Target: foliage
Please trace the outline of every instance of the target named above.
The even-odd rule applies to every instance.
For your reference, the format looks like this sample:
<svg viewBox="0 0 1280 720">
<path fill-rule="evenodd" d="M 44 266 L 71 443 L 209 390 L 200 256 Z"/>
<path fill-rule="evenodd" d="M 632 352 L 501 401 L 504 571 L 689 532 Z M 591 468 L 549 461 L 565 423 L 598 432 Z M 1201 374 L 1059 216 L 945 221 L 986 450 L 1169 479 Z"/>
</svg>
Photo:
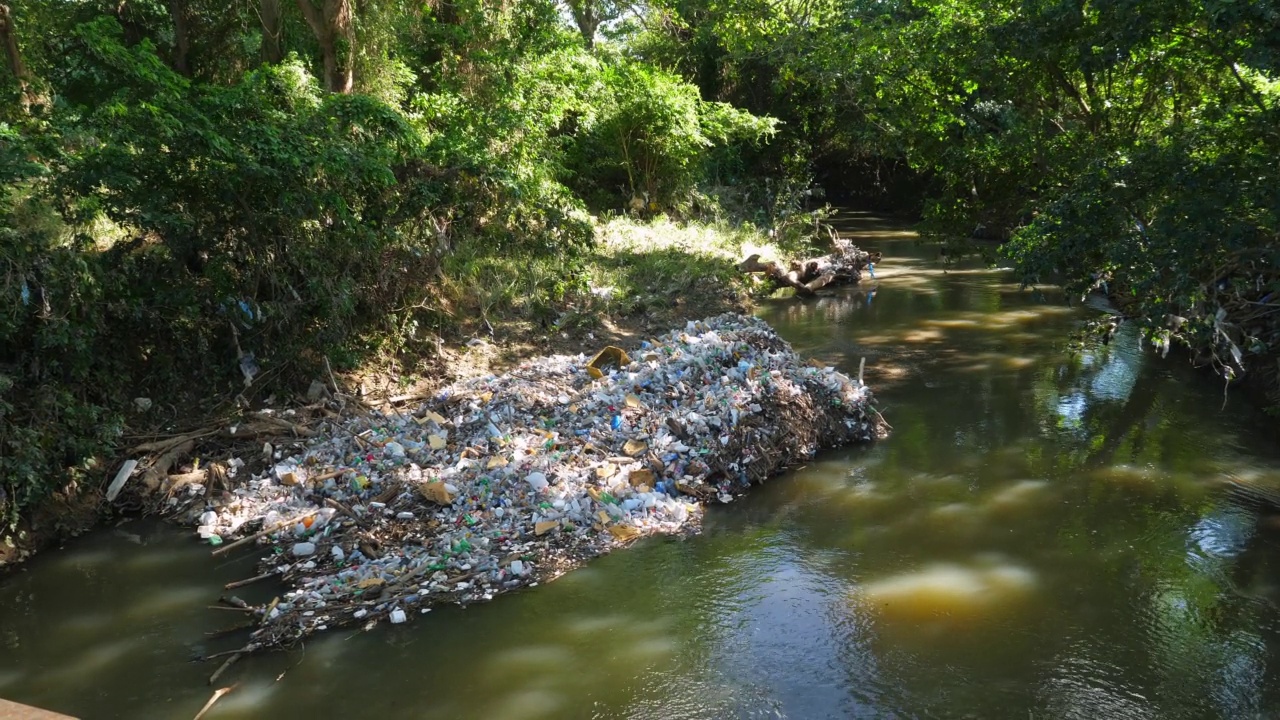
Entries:
<svg viewBox="0 0 1280 720">
<path fill-rule="evenodd" d="M 792 251 L 813 236 L 825 214 L 823 189 L 867 201 L 899 201 L 907 190 L 935 234 L 994 237 L 1027 283 L 1062 282 L 1074 291 L 1108 290 L 1160 349 L 1180 341 L 1227 377 L 1274 364 L 1280 353 L 1280 167 L 1280 37 L 1275 0 L 1136 0 L 1107 4 L 1046 0 L 683 0 L 377 1 L 309 0 L 220 4 L 208 0 L 30 1 L 5 14 L 0 86 L 0 467 L 7 515 L 74 479 L 95 456 L 109 453 L 126 425 L 133 396 L 228 398 L 305 379 L 326 355 L 353 365 L 375 353 L 412 352 L 429 336 L 504 312 L 547 324 L 567 307 L 662 308 L 637 298 L 701 291 L 686 273 L 724 279 L 724 257 L 669 244 L 715 226 L 724 237 L 756 237 L 758 227 Z M 590 210 L 658 218 L 650 228 L 615 219 L 599 244 Z M 246 391 L 241 370 L 258 371 Z"/>
<path fill-rule="evenodd" d="M 697 90 L 674 77 L 605 53 L 592 54 L 551 2 L 327 3 L 346 12 L 336 49 L 289 4 L 268 0 L 224 12 L 204 0 L 107 4 L 42 0 L 17 12 L 17 40 L 42 96 L 29 110 L 6 107 L 0 126 L 0 317 L 0 512 L 9 523 L 46 495 L 81 479 L 99 480 L 126 427 L 148 419 L 132 410 L 134 397 L 152 397 L 192 420 L 235 397 L 306 383 L 326 357 L 351 366 L 377 354 L 412 352 L 473 314 L 512 313 L 546 319 L 562 304 L 589 296 L 585 258 L 595 232 L 582 197 L 594 191 L 591 177 L 624 168 L 617 146 L 592 156 L 601 134 L 621 128 L 630 138 L 634 172 L 665 198 L 688 194 L 710 160 L 709 147 L 757 139 L 771 123 L 698 98 Z M 341 91 L 330 61 L 335 53 L 353 69 L 355 93 L 327 92 L 315 78 L 323 69 L 328 87 Z M 16 97 L 16 78 L 0 73 L 0 91 Z M 622 112 L 646 113 L 629 127 Z"/>
<path fill-rule="evenodd" d="M 600 88 L 591 105 L 582 108 L 578 122 L 577 137 L 566 163 L 572 175 L 572 186 L 583 196 L 596 198 L 598 207 L 613 204 L 601 201 L 616 187 L 626 198 L 641 198 L 650 210 L 686 204 L 694 188 L 704 177 L 711 148 L 739 142 L 753 143 L 774 133 L 775 120 L 751 115 L 724 103 L 701 101 L 697 89 L 673 75 L 636 62 L 621 60 L 602 67 L 594 84 Z"/>
</svg>

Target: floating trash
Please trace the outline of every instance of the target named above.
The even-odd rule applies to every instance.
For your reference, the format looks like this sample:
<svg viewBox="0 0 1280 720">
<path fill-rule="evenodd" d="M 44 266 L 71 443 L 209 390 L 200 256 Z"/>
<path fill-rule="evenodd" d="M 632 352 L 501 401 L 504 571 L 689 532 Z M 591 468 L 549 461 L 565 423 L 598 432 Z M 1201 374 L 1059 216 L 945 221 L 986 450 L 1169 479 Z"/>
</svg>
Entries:
<svg viewBox="0 0 1280 720">
<path fill-rule="evenodd" d="M 260 577 L 279 576 L 289 589 L 266 609 L 246 651 L 283 646 L 320 629 L 378 621 L 405 622 L 412 610 L 443 602 L 472 603 L 552 579 L 594 557 L 648 535 L 689 533 L 698 530 L 705 502 L 728 502 L 756 483 L 810 457 L 820 448 L 874 440 L 885 432 L 867 387 L 830 367 L 809 366 L 763 320 L 723 314 L 642 343 L 629 354 L 612 347 L 589 363 L 583 355 L 534 358 L 506 373 L 455 383 L 412 412 L 345 417 L 328 424 L 296 456 L 279 458 L 278 467 L 246 482 L 199 514 L 201 535 L 269 544 Z"/>
</svg>

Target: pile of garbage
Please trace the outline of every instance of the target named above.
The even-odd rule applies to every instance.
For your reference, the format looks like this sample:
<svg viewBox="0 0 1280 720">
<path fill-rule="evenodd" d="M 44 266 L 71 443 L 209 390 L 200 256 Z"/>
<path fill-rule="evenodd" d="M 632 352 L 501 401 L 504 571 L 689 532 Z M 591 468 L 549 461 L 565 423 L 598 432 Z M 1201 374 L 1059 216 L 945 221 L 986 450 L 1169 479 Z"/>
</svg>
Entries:
<svg viewBox="0 0 1280 720">
<path fill-rule="evenodd" d="M 269 605 L 252 609 L 258 620 L 246 652 L 288 644 L 317 630 L 387 620 L 396 624 L 441 602 L 470 603 L 551 579 L 594 557 L 647 535 L 696 532 L 706 502 L 728 502 L 751 486 L 826 447 L 874 440 L 884 429 L 867 387 L 830 367 L 805 363 L 763 320 L 731 314 L 700 321 L 641 345 L 633 355 L 612 347 L 595 357 L 550 356 L 530 360 L 505 374 L 456 383 L 411 412 L 371 414 L 332 420 L 294 456 L 282 457 L 265 474 L 244 479 L 200 515 L 199 534 L 222 552 L 239 543 L 264 542 L 271 552 L 262 560 L 262 576 L 279 576 L 289 589 Z"/>
</svg>

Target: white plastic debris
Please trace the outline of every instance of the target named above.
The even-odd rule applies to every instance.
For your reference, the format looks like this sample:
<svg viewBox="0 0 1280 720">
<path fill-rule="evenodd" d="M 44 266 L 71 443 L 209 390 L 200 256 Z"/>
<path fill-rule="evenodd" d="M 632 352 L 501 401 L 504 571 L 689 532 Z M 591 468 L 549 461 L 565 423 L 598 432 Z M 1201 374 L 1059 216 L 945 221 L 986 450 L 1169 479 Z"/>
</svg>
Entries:
<svg viewBox="0 0 1280 720">
<path fill-rule="evenodd" d="M 417 408 L 338 418 L 299 451 L 264 447 L 270 458 L 263 476 L 238 475 L 233 498 L 200 515 L 200 532 L 231 538 L 287 523 L 266 540 L 292 552 L 273 551 L 262 561 L 289 583 L 267 630 L 273 642 L 283 643 L 319 629 L 384 617 L 403 623 L 407 612 L 444 601 L 464 603 L 486 600 L 517 587 L 531 587 L 612 548 L 647 535 L 696 532 L 706 502 L 729 502 L 752 485 L 826 447 L 873 440 L 881 427 L 868 390 L 840 372 L 807 365 L 763 320 L 724 314 L 621 352 L 593 378 L 585 355 L 532 358 L 507 373 L 455 383 Z"/>
</svg>

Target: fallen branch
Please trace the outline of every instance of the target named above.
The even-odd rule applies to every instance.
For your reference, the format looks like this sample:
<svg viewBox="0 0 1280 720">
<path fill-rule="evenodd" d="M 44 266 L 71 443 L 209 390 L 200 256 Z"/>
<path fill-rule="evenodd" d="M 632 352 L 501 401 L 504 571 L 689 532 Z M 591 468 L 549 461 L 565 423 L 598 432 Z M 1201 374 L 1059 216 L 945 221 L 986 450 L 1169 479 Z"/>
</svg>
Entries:
<svg viewBox="0 0 1280 720">
<path fill-rule="evenodd" d="M 339 398 L 344 395 L 339 386 L 331 367 L 329 359 L 326 354 L 324 358 L 324 364 L 331 383 L 335 398 Z"/>
<path fill-rule="evenodd" d="M 277 575 L 277 573 L 273 571 L 242 580 L 231 582 L 224 585 L 224 589 L 229 590 L 246 586 Z"/>
<path fill-rule="evenodd" d="M 287 430 L 299 437 L 314 437 L 317 433 L 310 429 L 274 415 L 260 412 L 252 414 L 260 421 Z"/>
<path fill-rule="evenodd" d="M 218 556 L 226 553 L 231 550 L 253 542 L 272 533 L 316 515 L 319 511 L 312 511 L 289 520 L 281 521 L 269 527 L 266 527 L 254 534 L 233 542 L 214 549 L 211 553 L 212 556 Z"/>
<path fill-rule="evenodd" d="M 240 632 L 254 629 L 258 625 L 255 623 L 242 623 L 217 630 L 204 633 L 210 639 L 215 639 Z"/>
<path fill-rule="evenodd" d="M 213 685 L 222 674 L 233 664 L 242 657 L 243 651 L 235 651 L 210 677 L 208 681 L 208 685 Z"/>
<path fill-rule="evenodd" d="M 129 450 L 130 454 L 150 453 L 154 452 L 163 453 L 180 444 L 213 435 L 219 432 L 219 428 L 207 428 L 202 430 L 161 440 L 141 444 Z"/>
<path fill-rule="evenodd" d="M 389 397 L 383 402 L 388 405 L 395 405 L 418 400 L 424 400 L 432 395 L 429 393 L 417 392 L 419 393 L 413 393 Z"/>
<path fill-rule="evenodd" d="M 807 283 L 805 283 L 805 287 L 811 292 L 815 292 L 825 286 L 835 281 L 838 277 L 835 272 L 830 271 Z"/>
<path fill-rule="evenodd" d="M 234 657 L 252 652 L 256 650 L 257 646 L 251 643 L 242 648 L 215 653 L 204 656 L 203 659 L 205 661 L 228 656 Z"/>
<path fill-rule="evenodd" d="M 794 289 L 798 295 L 809 297 L 815 292 L 796 280 L 791 274 L 784 271 L 778 263 L 772 261 L 765 263 L 759 263 L 760 254 L 753 254 L 737 266 L 740 271 L 746 273 L 760 272 L 780 283 Z"/>
<path fill-rule="evenodd" d="M 138 454 L 155 453 L 164 454 L 183 444 L 214 436 L 219 436 L 234 439 L 243 439 L 264 435 L 276 435 L 285 430 L 299 437 L 314 437 L 316 432 L 305 427 L 281 418 L 256 412 L 254 416 L 257 422 L 210 428 L 170 438 L 140 444 L 130 449 L 128 454 Z"/>
<path fill-rule="evenodd" d="M 215 691 L 211 697 L 192 720 L 201 720 L 213 705 L 224 695 L 232 691 L 235 685 L 227 687 L 221 688 Z M 216 679 L 216 675 L 210 679 L 210 685 Z"/>
<path fill-rule="evenodd" d="M 330 479 L 336 478 L 350 471 L 349 469 L 335 469 L 337 470 L 328 471 L 319 475 L 307 478 L 309 482 L 321 483 Z"/>
<path fill-rule="evenodd" d="M 159 488 L 163 479 L 167 477 L 169 470 L 180 458 L 190 454 L 194 447 L 195 443 L 194 439 L 188 439 L 171 447 L 158 457 L 149 469 L 143 474 L 142 481 L 148 490 L 154 491 Z"/>
<path fill-rule="evenodd" d="M 203 484 L 208 479 L 209 471 L 206 467 L 187 473 L 167 476 L 162 486 L 167 494 L 172 494 L 185 485 L 196 483 Z"/>
<path fill-rule="evenodd" d="M 359 526 L 368 531 L 371 527 L 361 518 L 357 516 L 353 510 L 346 505 L 333 498 L 325 498 L 325 504 L 330 507 L 338 511 L 352 520 Z"/>
<path fill-rule="evenodd" d="M 753 254 L 737 265 L 739 271 L 745 273 L 762 273 L 779 284 L 794 289 L 799 297 L 812 297 L 818 289 L 837 284 L 855 284 L 861 281 L 862 272 L 881 260 L 881 254 L 863 251 L 833 232 L 831 236 L 833 249 L 828 255 L 791 262 L 784 268 L 783 264 L 775 261 L 761 262 L 759 254 Z"/>
</svg>

